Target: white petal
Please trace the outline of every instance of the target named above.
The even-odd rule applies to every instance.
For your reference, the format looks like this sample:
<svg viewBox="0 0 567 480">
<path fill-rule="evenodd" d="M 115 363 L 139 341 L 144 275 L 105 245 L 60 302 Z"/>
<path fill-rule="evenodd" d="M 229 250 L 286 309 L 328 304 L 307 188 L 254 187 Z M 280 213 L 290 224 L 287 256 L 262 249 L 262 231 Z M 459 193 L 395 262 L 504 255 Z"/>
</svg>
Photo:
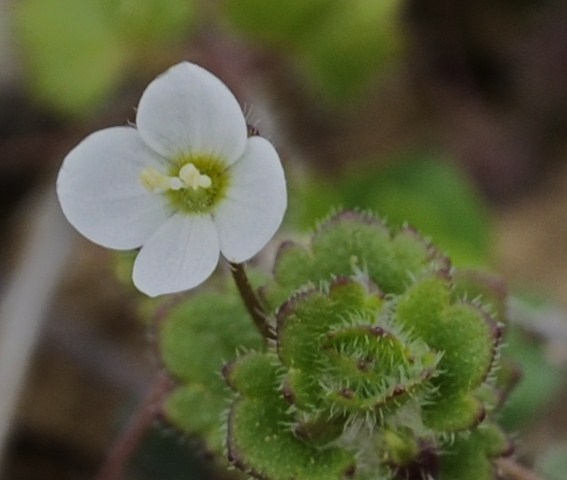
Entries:
<svg viewBox="0 0 567 480">
<path fill-rule="evenodd" d="M 142 248 L 135 261 L 133 273 L 134 283 L 138 289 L 152 297 L 158 295 L 183 291 L 194 287 L 206 280 L 213 272 L 218 262 L 219 256 L 219 247 L 217 233 L 211 217 L 207 215 L 199 216 L 191 216 L 179 212 L 169 219 L 149 240 Z"/>
<path fill-rule="evenodd" d="M 287 205 L 287 199 L 285 178 L 278 154 L 268 141 L 260 137 L 252 137 L 248 141 L 246 150 L 242 157 L 229 168 L 230 182 L 227 197 L 214 213 L 215 224 L 218 228 L 221 251 L 228 260 L 234 262 L 242 262 L 256 254 L 269 241 L 280 225 Z"/>
<path fill-rule="evenodd" d="M 200 154 L 208 154 L 216 156 L 228 164 L 234 162 L 244 151 L 247 135 L 246 122 L 239 104 L 228 88 L 215 76 L 199 66 L 186 62 L 182 62 L 172 67 L 152 82 L 146 89 L 139 102 L 136 121 L 138 129 L 145 142 L 155 151 L 168 158 L 175 158 L 181 155 Z"/>
<path fill-rule="evenodd" d="M 65 158 L 57 179 L 57 190 L 62 209 L 69 222 L 82 234 L 94 242 L 109 248 L 122 249 L 129 249 L 138 247 L 171 215 L 165 198 L 158 194 L 151 194 L 141 185 L 140 174 L 144 167 L 153 166 L 163 169 L 162 162 L 155 153 L 145 146 L 136 130 L 130 127 L 115 127 L 96 132 L 79 143 Z"/>
</svg>

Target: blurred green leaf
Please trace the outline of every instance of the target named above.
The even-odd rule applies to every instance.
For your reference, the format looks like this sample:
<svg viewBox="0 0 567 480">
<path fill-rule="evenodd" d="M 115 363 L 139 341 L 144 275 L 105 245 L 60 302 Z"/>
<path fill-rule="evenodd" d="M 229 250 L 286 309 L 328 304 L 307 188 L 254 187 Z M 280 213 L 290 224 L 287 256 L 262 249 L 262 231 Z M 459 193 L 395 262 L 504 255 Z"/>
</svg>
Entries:
<svg viewBox="0 0 567 480">
<path fill-rule="evenodd" d="M 141 480 L 206 480 L 211 478 L 211 462 L 206 463 L 202 453 L 197 449 L 195 445 L 182 440 L 177 433 L 173 434 L 165 432 L 162 428 L 158 431 L 154 431 L 148 436 L 135 456 L 132 470 L 136 472 L 134 478 Z"/>
<path fill-rule="evenodd" d="M 327 99 L 337 102 L 357 100 L 375 78 L 380 69 L 400 53 L 403 40 L 403 35 L 401 19 L 401 2 L 397 0 L 351 0 L 342 4 L 342 8 L 338 9 L 321 24 L 300 47 L 301 62 L 306 72 L 309 82 L 321 92 Z"/>
<path fill-rule="evenodd" d="M 130 44 L 130 48 L 145 50 L 159 48 L 172 41 L 180 38 L 195 23 L 195 9 L 193 1 L 189 0 L 101 0 L 106 3 L 110 18 L 114 23 L 114 28 L 121 34 L 125 43 Z"/>
<path fill-rule="evenodd" d="M 503 351 L 504 360 L 513 360 L 521 368 L 521 379 L 511 393 L 501 413 L 501 423 L 507 430 L 512 431 L 527 425 L 537 418 L 537 412 L 541 411 L 550 401 L 558 390 L 564 383 L 564 374 L 546 360 L 542 345 L 535 339 L 528 336 L 517 327 L 511 327 L 507 333 L 506 338 L 507 347 Z"/>
<path fill-rule="evenodd" d="M 292 56 L 292 60 L 297 61 L 306 76 L 306 84 L 310 85 L 324 98 L 333 102 L 339 102 L 356 98 L 371 82 L 380 68 L 399 53 L 403 38 L 400 16 L 401 0 L 288 0 L 284 2 L 257 0 L 229 0 L 224 3 L 224 13 L 230 25 L 253 42 L 261 42 L 261 45 L 280 49 L 283 54 Z"/>
<path fill-rule="evenodd" d="M 329 14 L 335 10 L 335 6 L 339 4 L 339 0 L 288 0 L 284 2 L 278 1 L 252 0 L 227 0 L 224 4 L 224 14 L 232 26 L 252 40 L 259 40 L 273 46 L 283 47 L 296 46 L 305 41 L 306 37 L 311 36 L 314 28 L 322 22 Z"/>
<path fill-rule="evenodd" d="M 430 237 L 442 250 L 446 251 L 457 265 L 477 266 L 488 263 L 491 241 L 489 214 L 486 207 L 471 185 L 456 167 L 442 158 L 431 154 L 409 154 L 386 167 L 352 167 L 334 183 L 312 178 L 297 188 L 295 203 L 290 210 L 297 209 L 295 220 L 299 227 L 306 228 L 316 219 L 325 215 L 331 205 L 352 208 L 370 209 L 387 219 L 390 225 L 399 226 L 408 223 Z"/>
<path fill-rule="evenodd" d="M 120 83 L 126 71 L 142 59 L 147 62 L 151 55 L 148 51 L 178 38 L 192 23 L 192 2 L 188 0 L 147 0 L 143 1 L 121 0 L 22 0 L 15 3 L 14 10 L 19 38 L 24 56 L 26 82 L 39 101 L 65 114 L 74 115 L 85 115 L 95 110 Z"/>
<path fill-rule="evenodd" d="M 169 373 L 179 381 L 179 385 L 170 395 L 165 403 L 165 413 L 169 421 L 182 431 L 202 437 L 209 451 L 218 453 L 222 451 L 224 443 L 222 414 L 225 410 L 229 396 L 221 372 L 223 365 L 236 357 L 238 350 L 262 347 L 261 337 L 255 329 L 240 298 L 232 291 L 225 291 L 221 293 L 205 292 L 192 296 L 174 307 L 168 312 L 160 335 L 159 346 L 163 362 Z"/>
<path fill-rule="evenodd" d="M 120 76 L 127 53 L 121 47 L 120 38 L 108 22 L 100 2 L 80 0 L 23 0 L 15 4 L 20 37 L 25 57 L 27 80 L 32 90 L 39 100 L 48 105 L 69 114 L 78 114 L 95 107 L 116 84 Z"/>
<path fill-rule="evenodd" d="M 509 447 L 508 439 L 496 425 L 484 424 L 472 432 L 470 436 L 451 439 L 445 447 L 447 454 L 442 458 L 440 480 L 491 480 L 495 478 L 495 468 L 491 460 L 503 454 Z"/>
<path fill-rule="evenodd" d="M 549 448 L 547 452 L 537 461 L 536 466 L 537 471 L 547 480 L 560 480 L 564 479 L 567 471 L 567 443 L 560 443 L 562 444 L 555 445 Z"/>
</svg>

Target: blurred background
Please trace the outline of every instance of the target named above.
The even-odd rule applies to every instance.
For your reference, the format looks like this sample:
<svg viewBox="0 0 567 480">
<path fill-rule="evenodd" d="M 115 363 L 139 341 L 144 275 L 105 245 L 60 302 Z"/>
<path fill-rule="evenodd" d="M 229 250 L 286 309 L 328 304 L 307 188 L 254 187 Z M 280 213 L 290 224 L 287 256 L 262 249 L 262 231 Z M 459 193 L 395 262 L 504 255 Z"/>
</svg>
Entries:
<svg viewBox="0 0 567 480">
<path fill-rule="evenodd" d="M 64 155 L 90 131 L 135 120 L 135 107 L 146 84 L 169 66 L 184 59 L 203 65 L 222 79 L 239 98 L 249 122 L 278 147 L 289 179 L 290 208 L 280 237 L 300 235 L 335 206 L 373 209 L 395 226 L 406 221 L 418 227 L 451 255 L 456 265 L 493 269 L 505 278 L 511 291 L 511 323 L 504 360 L 515 365 L 520 380 L 501 419 L 515 438 L 517 458 L 548 480 L 567 479 L 567 3 L 559 0 L 481 0 L 466 3 L 445 0 L 0 0 L 0 429 L 0 478 L 9 480 L 92 479 L 113 440 L 147 390 L 159 366 L 151 350 L 151 333 L 140 319 L 148 305 L 130 286 L 128 262 L 78 237 L 62 218 L 54 196 L 54 180 Z M 219 479 L 196 440 L 157 425 L 133 463 L 128 479 Z"/>
</svg>

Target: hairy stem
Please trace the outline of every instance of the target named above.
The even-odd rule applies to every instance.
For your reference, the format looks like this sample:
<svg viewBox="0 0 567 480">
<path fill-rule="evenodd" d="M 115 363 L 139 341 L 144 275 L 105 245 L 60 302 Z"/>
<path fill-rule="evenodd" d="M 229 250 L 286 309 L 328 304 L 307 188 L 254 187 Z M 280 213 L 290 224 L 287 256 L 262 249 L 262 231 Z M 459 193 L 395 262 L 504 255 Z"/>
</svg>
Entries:
<svg viewBox="0 0 567 480">
<path fill-rule="evenodd" d="M 115 442 L 101 468 L 95 478 L 95 480 L 119 480 L 123 478 L 128 465 L 149 432 L 156 417 L 160 410 L 161 404 L 165 396 L 172 387 L 172 380 L 164 373 L 160 373 L 156 378 L 147 395 L 139 406 L 119 437 Z"/>
<path fill-rule="evenodd" d="M 543 480 L 530 470 L 520 465 L 513 460 L 508 458 L 501 458 L 496 461 L 496 464 L 502 476 L 507 480 Z"/>
<path fill-rule="evenodd" d="M 245 271 L 243 264 L 230 262 L 230 269 L 237 287 L 240 295 L 256 327 L 264 339 L 275 339 L 273 332 L 270 329 L 266 320 L 267 316 L 265 311 L 254 291 L 251 286 Z"/>
</svg>

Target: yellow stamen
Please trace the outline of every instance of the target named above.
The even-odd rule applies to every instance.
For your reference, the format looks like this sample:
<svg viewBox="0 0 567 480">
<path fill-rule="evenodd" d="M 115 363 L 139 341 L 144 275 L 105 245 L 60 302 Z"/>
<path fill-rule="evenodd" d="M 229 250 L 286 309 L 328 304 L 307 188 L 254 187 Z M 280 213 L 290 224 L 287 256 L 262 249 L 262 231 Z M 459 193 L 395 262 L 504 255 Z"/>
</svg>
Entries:
<svg viewBox="0 0 567 480">
<path fill-rule="evenodd" d="M 168 188 L 176 191 L 181 189 L 185 187 L 184 183 L 183 182 L 180 178 L 176 177 L 168 177 Z"/>
<path fill-rule="evenodd" d="M 208 189 L 212 184 L 212 180 L 207 174 L 202 174 L 193 163 L 188 163 L 181 168 L 177 177 L 169 176 L 163 174 L 153 167 L 145 167 L 140 174 L 140 180 L 144 187 L 150 192 L 171 190 L 176 191 L 183 189 L 190 188 L 194 190 L 201 188 Z"/>
<path fill-rule="evenodd" d="M 148 191 L 152 192 L 156 190 L 166 190 L 170 187 L 169 182 L 169 178 L 161 173 L 154 167 L 145 167 L 140 174 L 140 180 L 143 185 Z"/>
<path fill-rule="evenodd" d="M 182 167 L 179 172 L 179 178 L 184 182 L 186 186 L 196 190 L 199 188 L 209 188 L 212 183 L 211 178 L 205 174 L 201 174 L 197 167 L 191 163 L 188 163 Z"/>
</svg>

